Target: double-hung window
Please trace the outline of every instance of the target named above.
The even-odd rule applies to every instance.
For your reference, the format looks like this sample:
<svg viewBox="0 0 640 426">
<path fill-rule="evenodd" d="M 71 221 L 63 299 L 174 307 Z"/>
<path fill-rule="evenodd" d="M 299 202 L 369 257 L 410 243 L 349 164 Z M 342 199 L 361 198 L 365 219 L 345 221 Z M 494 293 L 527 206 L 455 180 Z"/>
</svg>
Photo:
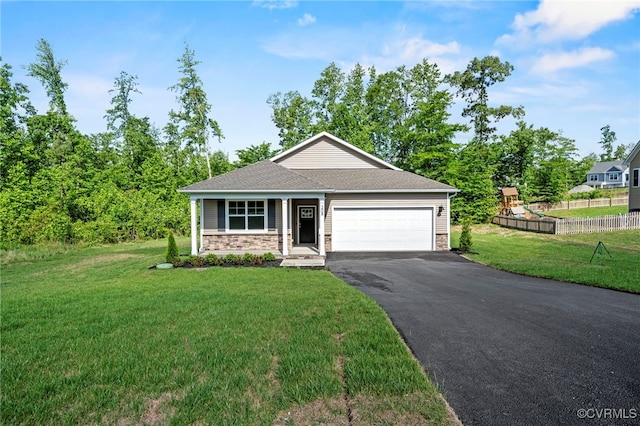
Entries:
<svg viewBox="0 0 640 426">
<path fill-rule="evenodd" d="M 632 181 L 633 187 L 637 187 L 640 186 L 640 169 L 633 169 L 632 175 Z"/>
<path fill-rule="evenodd" d="M 589 181 L 598 181 L 598 175 L 596 174 L 591 174 L 593 175 L 589 175 Z"/>
<path fill-rule="evenodd" d="M 228 201 L 228 206 L 229 230 L 266 230 L 265 209 L 265 200 L 237 201 L 233 201 Z"/>
<path fill-rule="evenodd" d="M 617 173 L 609 173 L 608 176 L 608 180 L 613 181 L 617 181 L 619 178 L 619 174 Z"/>
</svg>

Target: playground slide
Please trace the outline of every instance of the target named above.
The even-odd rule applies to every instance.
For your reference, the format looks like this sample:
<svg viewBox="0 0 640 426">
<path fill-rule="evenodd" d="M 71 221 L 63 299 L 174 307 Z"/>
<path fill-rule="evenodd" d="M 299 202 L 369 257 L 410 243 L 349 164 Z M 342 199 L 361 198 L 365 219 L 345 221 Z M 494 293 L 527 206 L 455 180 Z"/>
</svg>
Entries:
<svg viewBox="0 0 640 426">
<path fill-rule="evenodd" d="M 542 217 L 546 217 L 543 214 L 530 209 L 528 207 L 524 206 L 524 209 L 529 212 L 538 216 L 542 218 Z"/>
</svg>

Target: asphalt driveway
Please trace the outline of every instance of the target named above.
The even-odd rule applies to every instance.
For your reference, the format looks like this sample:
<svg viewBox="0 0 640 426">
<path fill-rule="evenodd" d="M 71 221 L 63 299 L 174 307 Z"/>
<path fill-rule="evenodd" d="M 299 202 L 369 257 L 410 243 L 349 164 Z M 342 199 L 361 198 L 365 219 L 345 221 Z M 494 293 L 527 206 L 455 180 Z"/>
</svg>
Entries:
<svg viewBox="0 0 640 426">
<path fill-rule="evenodd" d="M 385 310 L 429 375 L 440 387 L 448 401 L 465 425 L 609 425 L 640 424 L 640 296 L 603 289 L 523 276 L 495 270 L 466 260 L 453 253 L 431 253 L 371 254 L 331 253 L 327 260 L 328 267 L 336 276 L 374 298 Z"/>
</svg>

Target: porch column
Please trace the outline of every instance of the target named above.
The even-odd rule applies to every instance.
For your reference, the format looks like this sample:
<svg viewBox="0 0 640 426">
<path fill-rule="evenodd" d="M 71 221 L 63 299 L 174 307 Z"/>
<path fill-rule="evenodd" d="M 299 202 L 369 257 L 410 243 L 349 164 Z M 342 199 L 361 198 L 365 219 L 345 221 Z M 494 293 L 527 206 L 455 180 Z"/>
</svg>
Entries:
<svg viewBox="0 0 640 426">
<path fill-rule="evenodd" d="M 204 218 L 205 214 L 204 209 L 204 199 L 200 197 L 200 232 L 199 251 L 203 251 L 204 229 Z"/>
<path fill-rule="evenodd" d="M 191 219 L 191 255 L 198 255 L 198 241 L 197 210 L 197 198 L 192 198 L 190 203 Z"/>
<path fill-rule="evenodd" d="M 326 255 L 325 250 L 325 198 L 321 197 L 318 201 L 318 215 L 319 219 L 318 234 L 318 244 L 319 254 L 322 256 Z"/>
<path fill-rule="evenodd" d="M 282 252 L 283 256 L 288 256 L 288 198 L 282 198 L 282 204 L 281 208 L 282 212 L 282 225 L 283 241 L 283 245 Z"/>
</svg>

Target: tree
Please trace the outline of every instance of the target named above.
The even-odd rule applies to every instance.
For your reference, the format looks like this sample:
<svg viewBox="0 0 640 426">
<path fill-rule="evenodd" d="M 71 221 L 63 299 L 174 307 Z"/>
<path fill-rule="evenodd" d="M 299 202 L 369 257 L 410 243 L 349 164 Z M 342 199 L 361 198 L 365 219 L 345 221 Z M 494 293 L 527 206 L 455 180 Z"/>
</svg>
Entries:
<svg viewBox="0 0 640 426">
<path fill-rule="evenodd" d="M 61 71 L 66 61 L 56 62 L 51 46 L 46 40 L 40 38 L 36 48 L 38 52 L 37 57 L 38 61 L 27 66 L 28 75 L 37 79 L 43 86 L 49 98 L 49 102 L 50 110 L 63 115 L 67 114 L 66 104 L 64 98 L 64 92 L 69 85 L 63 81 L 61 75 Z"/>
<path fill-rule="evenodd" d="M 600 161 L 610 161 L 614 160 L 614 144 L 617 139 L 615 132 L 611 130 L 609 125 L 606 125 L 600 129 L 602 134 L 601 136 L 600 145 L 602 146 L 603 152 L 600 156 Z"/>
<path fill-rule="evenodd" d="M 314 129 L 312 125 L 313 120 L 312 115 L 313 104 L 296 91 L 290 91 L 283 94 L 278 92 L 269 96 L 267 103 L 272 109 L 272 121 L 279 130 L 280 146 L 284 149 L 288 149 L 312 136 Z"/>
<path fill-rule="evenodd" d="M 186 45 L 184 54 L 178 59 L 179 69 L 182 74 L 180 81 L 168 89 L 177 93 L 177 100 L 182 108 L 178 111 L 170 110 L 170 124 L 174 126 L 173 130 L 177 131 L 179 139 L 185 144 L 187 149 L 199 154 L 205 159 L 209 178 L 213 176 L 209 156 L 209 142 L 210 136 L 216 138 L 220 141 L 224 136 L 217 122 L 209 117 L 211 106 L 208 102 L 206 94 L 202 86 L 202 81 L 196 71 L 196 66 L 201 63 L 195 59 L 195 52 Z"/>
<path fill-rule="evenodd" d="M 253 164 L 259 161 L 268 159 L 274 156 L 278 152 L 271 150 L 271 145 L 266 142 L 261 143 L 263 144 L 249 146 L 248 148 L 244 149 L 240 149 L 236 151 L 236 155 L 239 157 L 235 164 L 236 167 L 242 167 Z"/>
<path fill-rule="evenodd" d="M 463 109 L 462 115 L 470 118 L 474 128 L 474 140 L 479 143 L 489 143 L 497 128 L 491 124 L 511 115 L 515 118 L 521 118 L 524 114 L 524 107 L 514 107 L 502 105 L 495 107 L 490 107 L 488 89 L 496 83 L 502 82 L 510 75 L 514 68 L 509 62 L 501 62 L 499 58 L 494 56 L 488 56 L 481 59 L 474 58 L 463 72 L 457 71 L 447 76 L 447 80 L 457 91 L 457 95 L 468 103 Z"/>
<path fill-rule="evenodd" d="M 137 88 L 138 84 L 137 81 L 138 77 L 134 76 L 122 71 L 119 76 L 115 79 L 113 88 L 109 90 L 109 94 L 114 94 L 110 102 L 112 107 L 107 109 L 104 117 L 107 121 L 107 129 L 117 137 L 122 137 L 131 117 L 130 106 L 132 101 L 131 96 L 132 93 L 142 94 Z"/>
<path fill-rule="evenodd" d="M 12 68 L 9 64 L 3 63 L 0 69 L 0 180 L 5 181 L 11 168 L 21 163 L 29 170 L 31 176 L 41 167 L 42 152 L 37 152 L 34 146 L 27 143 L 25 132 L 25 124 L 28 118 L 36 114 L 28 98 L 29 89 L 22 83 L 11 83 L 12 74 Z"/>
</svg>

